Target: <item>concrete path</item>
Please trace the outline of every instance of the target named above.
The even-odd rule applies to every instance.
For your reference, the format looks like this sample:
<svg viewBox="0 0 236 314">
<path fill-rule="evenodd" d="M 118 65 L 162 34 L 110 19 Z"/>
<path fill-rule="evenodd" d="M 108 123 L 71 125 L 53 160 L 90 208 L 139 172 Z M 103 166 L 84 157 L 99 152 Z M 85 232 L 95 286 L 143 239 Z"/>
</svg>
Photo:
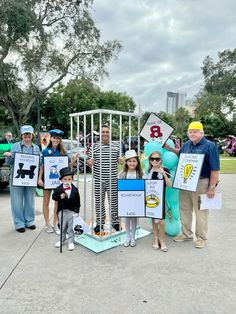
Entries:
<svg viewBox="0 0 236 314">
<path fill-rule="evenodd" d="M 55 234 L 47 234 L 44 230 L 42 211 L 42 198 L 37 197 L 36 204 L 36 223 L 38 228 L 34 231 L 28 230 L 23 235 L 15 232 L 12 225 L 8 191 L 0 191 L 0 209 L 1 213 L 0 226 L 0 314 L 31 313 L 120 313 L 209 314 L 236 313 L 236 250 L 235 246 L 236 234 L 236 175 L 222 175 L 220 179 L 220 189 L 223 194 L 223 210 L 210 212 L 209 233 L 207 246 L 201 250 L 194 248 L 193 243 L 174 243 L 171 237 L 167 237 L 168 252 L 153 251 L 151 247 L 152 243 L 152 236 L 139 240 L 135 248 L 125 248 L 121 246 L 97 255 L 77 245 L 73 252 L 67 250 L 66 245 L 61 255 L 54 245 L 57 238 Z M 139 224 L 146 229 L 152 230 L 148 220 L 142 219 Z"/>
</svg>

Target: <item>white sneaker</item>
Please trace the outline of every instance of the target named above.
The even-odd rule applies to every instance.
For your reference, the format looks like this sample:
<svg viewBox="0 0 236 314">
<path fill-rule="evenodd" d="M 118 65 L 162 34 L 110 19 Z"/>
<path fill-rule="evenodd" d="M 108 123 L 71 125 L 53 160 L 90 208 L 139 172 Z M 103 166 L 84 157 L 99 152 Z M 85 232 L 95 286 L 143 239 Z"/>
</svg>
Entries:
<svg viewBox="0 0 236 314">
<path fill-rule="evenodd" d="M 57 225 L 54 225 L 53 227 L 53 231 L 58 235 L 60 235 L 60 230 Z"/>
<path fill-rule="evenodd" d="M 56 242 L 55 246 L 56 248 L 60 248 L 60 243 L 62 242 L 59 241 L 57 242 Z M 61 244 L 64 245 L 64 243 Z"/>
<path fill-rule="evenodd" d="M 135 239 L 132 239 L 130 243 L 131 248 L 132 247 L 135 247 L 136 245 Z"/>
<path fill-rule="evenodd" d="M 45 231 L 48 233 L 53 233 L 54 231 L 54 229 L 50 224 L 46 226 Z"/>
<path fill-rule="evenodd" d="M 68 250 L 70 251 L 74 250 L 74 243 L 68 243 Z"/>
<path fill-rule="evenodd" d="M 126 238 L 124 242 L 124 247 L 128 247 L 130 244 L 130 239 Z"/>
</svg>

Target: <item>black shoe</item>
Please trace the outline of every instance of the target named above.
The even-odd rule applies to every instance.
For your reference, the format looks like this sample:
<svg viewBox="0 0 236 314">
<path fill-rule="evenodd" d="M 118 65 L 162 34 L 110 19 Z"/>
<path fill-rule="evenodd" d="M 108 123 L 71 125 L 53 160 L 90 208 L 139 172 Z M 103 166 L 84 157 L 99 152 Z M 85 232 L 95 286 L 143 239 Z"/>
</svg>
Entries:
<svg viewBox="0 0 236 314">
<path fill-rule="evenodd" d="M 100 230 L 100 226 L 98 223 L 94 228 L 94 232 L 96 233 L 100 233 L 100 231 L 103 231 L 103 225 L 102 223 L 101 228 Z"/>
<path fill-rule="evenodd" d="M 28 227 L 26 226 L 27 229 L 34 230 L 36 229 L 36 225 L 32 225 Z"/>
<path fill-rule="evenodd" d="M 112 227 L 117 231 L 123 230 L 122 229 L 122 227 L 121 229 L 120 224 L 116 223 L 118 224 L 112 224 Z"/>
<path fill-rule="evenodd" d="M 20 233 L 24 233 L 25 232 L 25 228 L 19 228 L 15 230 Z"/>
</svg>

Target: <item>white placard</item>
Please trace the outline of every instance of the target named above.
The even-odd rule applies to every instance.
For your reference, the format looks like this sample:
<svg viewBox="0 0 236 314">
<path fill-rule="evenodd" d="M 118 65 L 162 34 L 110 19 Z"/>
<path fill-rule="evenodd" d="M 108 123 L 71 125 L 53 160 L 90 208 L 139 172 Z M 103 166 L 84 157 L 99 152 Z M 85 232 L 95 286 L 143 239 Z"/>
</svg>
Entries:
<svg viewBox="0 0 236 314">
<path fill-rule="evenodd" d="M 38 155 L 31 154 L 15 153 L 13 171 L 12 185 L 15 186 L 23 186 L 36 187 L 37 185 L 38 176 L 39 168 L 39 160 L 40 156 Z"/>
<path fill-rule="evenodd" d="M 146 213 L 146 217 L 154 218 L 159 219 L 163 219 L 164 217 L 163 195 L 164 193 L 164 181 L 162 180 L 145 180 L 145 203 L 146 209 L 145 207 Z"/>
<path fill-rule="evenodd" d="M 169 125 L 153 113 L 151 113 L 144 126 L 141 132 L 139 134 L 149 142 L 154 140 L 160 144 L 162 147 L 173 131 L 174 129 Z"/>
<path fill-rule="evenodd" d="M 55 189 L 58 185 L 62 184 L 61 183 L 59 179 L 60 175 L 60 170 L 65 167 L 68 167 L 68 156 L 45 156 L 44 159 L 44 188 L 47 189 Z"/>
<path fill-rule="evenodd" d="M 195 192 L 196 191 L 198 182 L 204 159 L 205 154 L 189 154 L 181 153 L 180 155 L 178 164 L 173 184 L 173 187 L 176 188 Z"/>
<path fill-rule="evenodd" d="M 200 194 L 200 210 L 211 209 L 221 209 L 222 207 L 222 194 L 220 193 L 216 193 L 213 198 L 208 198 L 206 194 Z"/>
<path fill-rule="evenodd" d="M 145 206 L 144 208 L 145 201 L 144 180 L 139 179 L 141 180 L 130 179 L 126 180 L 124 179 L 119 179 L 118 182 L 118 216 L 121 217 L 145 217 Z"/>
</svg>

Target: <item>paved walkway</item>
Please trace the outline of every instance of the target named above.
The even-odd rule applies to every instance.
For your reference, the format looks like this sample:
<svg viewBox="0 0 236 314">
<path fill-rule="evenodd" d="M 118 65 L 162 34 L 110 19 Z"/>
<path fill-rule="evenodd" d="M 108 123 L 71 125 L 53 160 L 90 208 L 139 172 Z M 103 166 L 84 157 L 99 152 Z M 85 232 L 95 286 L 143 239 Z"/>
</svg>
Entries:
<svg viewBox="0 0 236 314">
<path fill-rule="evenodd" d="M 37 197 L 36 223 L 38 228 L 34 231 L 28 230 L 22 235 L 13 230 L 9 203 L 8 192 L 0 191 L 0 208 L 1 212 L 0 229 L 0 313 L 57 313 L 123 313 L 206 314 L 236 313 L 236 254 L 235 243 L 236 235 L 235 212 L 236 194 L 235 190 L 236 182 L 236 175 L 222 175 L 220 181 L 220 189 L 223 193 L 223 210 L 210 212 L 209 237 L 207 245 L 203 250 L 195 249 L 192 242 L 184 243 L 174 243 L 171 238 L 167 236 L 168 253 L 151 250 L 152 236 L 138 240 L 136 248 L 125 248 L 121 246 L 97 255 L 77 245 L 74 252 L 68 252 L 65 246 L 62 254 L 53 246 L 57 239 L 54 234 L 48 234 L 44 231 L 43 218 L 41 211 L 42 198 Z M 142 219 L 140 225 L 146 229 L 151 230 L 149 221 Z"/>
</svg>

